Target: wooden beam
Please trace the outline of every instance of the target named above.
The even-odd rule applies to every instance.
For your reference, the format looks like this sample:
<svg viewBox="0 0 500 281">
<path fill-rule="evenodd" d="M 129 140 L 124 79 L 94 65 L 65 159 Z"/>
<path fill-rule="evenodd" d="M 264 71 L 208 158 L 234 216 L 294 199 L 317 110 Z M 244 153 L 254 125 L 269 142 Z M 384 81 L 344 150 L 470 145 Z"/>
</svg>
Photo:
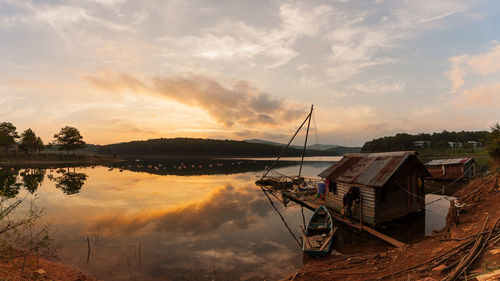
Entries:
<svg viewBox="0 0 500 281">
<path fill-rule="evenodd" d="M 304 249 L 312 249 L 312 247 L 307 236 L 303 227 L 301 226 L 299 226 L 300 229 L 302 233 L 303 237 L 303 243 L 305 243 L 304 245 Z"/>
</svg>

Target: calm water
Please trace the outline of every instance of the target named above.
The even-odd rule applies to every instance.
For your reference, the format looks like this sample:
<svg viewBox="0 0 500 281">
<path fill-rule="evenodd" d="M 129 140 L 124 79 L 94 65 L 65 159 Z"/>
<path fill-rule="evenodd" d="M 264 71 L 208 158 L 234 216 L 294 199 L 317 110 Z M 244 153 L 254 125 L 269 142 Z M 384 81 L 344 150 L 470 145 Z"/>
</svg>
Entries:
<svg viewBox="0 0 500 281">
<path fill-rule="evenodd" d="M 111 280 L 274 280 L 287 276 L 301 266 L 303 259 L 302 252 L 261 190 L 253 184 L 257 176 L 266 164 L 245 160 L 228 160 L 221 166 L 219 162 L 182 163 L 140 162 L 131 162 L 120 165 L 123 170 L 101 166 L 69 168 L 74 176 L 69 177 L 50 169 L 31 170 L 27 173 L 26 169 L 2 170 L 1 175 L 22 184 L 11 189 L 11 195 L 37 194 L 37 206 L 46 209 L 41 223 L 50 223 L 60 259 L 100 279 Z M 338 251 L 354 253 L 369 248 L 389 248 L 386 244 L 365 234 L 345 230 L 340 233 L 336 243 Z M 276 205 L 298 238 L 298 226 L 302 224 L 301 208 L 295 205 L 286 208 L 273 198 Z M 304 163 L 303 174 L 311 178 L 331 164 L 326 162 Z M 297 174 L 298 166 L 294 164 L 290 166 L 282 166 L 278 171 L 285 174 Z M 304 209 L 306 222 L 312 213 Z M 90 257 L 87 248 L 87 236 L 91 246 Z M 420 227 L 418 233 L 428 232 Z"/>
</svg>

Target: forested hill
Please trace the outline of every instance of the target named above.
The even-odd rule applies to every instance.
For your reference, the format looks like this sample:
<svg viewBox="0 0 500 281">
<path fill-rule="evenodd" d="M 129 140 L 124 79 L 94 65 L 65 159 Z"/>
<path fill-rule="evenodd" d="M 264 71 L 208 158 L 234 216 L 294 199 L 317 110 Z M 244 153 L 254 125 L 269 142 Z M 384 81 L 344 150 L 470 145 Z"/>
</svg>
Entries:
<svg viewBox="0 0 500 281">
<path fill-rule="evenodd" d="M 361 152 L 380 152 L 406 150 L 415 150 L 414 141 L 426 141 L 431 142 L 425 144 L 424 148 L 446 149 L 449 148 L 448 142 L 458 142 L 463 143 L 464 147 L 468 146 L 467 141 L 478 141 L 485 145 L 487 137 L 489 133 L 488 131 L 471 131 L 451 132 L 445 131 L 439 133 L 427 134 L 423 133 L 414 135 L 404 133 L 374 139 L 365 143 L 362 148 Z"/>
<path fill-rule="evenodd" d="M 227 140 L 202 139 L 188 138 L 173 138 L 169 139 L 163 138 L 158 139 L 152 139 L 144 141 L 136 141 L 99 146 L 98 153 L 105 154 L 117 153 L 119 155 L 152 155 L 175 156 L 200 156 L 205 157 L 209 156 L 216 157 L 274 157 L 280 154 L 283 147 L 267 144 L 251 143 L 243 141 Z M 335 156 L 340 155 L 338 152 L 330 150 L 324 151 L 307 149 L 306 156 Z M 284 156 L 300 156 L 303 150 L 293 148 L 289 148 Z"/>
<path fill-rule="evenodd" d="M 359 153 L 361 149 L 361 147 L 350 147 L 337 145 L 321 144 L 311 144 L 307 146 L 307 149 L 314 150 L 329 151 L 333 153 L 337 153 L 340 155 L 342 155 L 346 153 Z M 244 140 L 245 142 L 254 143 L 268 144 L 282 147 L 286 145 L 285 144 L 257 139 L 251 139 L 249 140 Z M 299 149 L 299 150 L 303 148 L 303 146 L 295 145 L 294 145 L 289 146 L 293 148 Z"/>
</svg>

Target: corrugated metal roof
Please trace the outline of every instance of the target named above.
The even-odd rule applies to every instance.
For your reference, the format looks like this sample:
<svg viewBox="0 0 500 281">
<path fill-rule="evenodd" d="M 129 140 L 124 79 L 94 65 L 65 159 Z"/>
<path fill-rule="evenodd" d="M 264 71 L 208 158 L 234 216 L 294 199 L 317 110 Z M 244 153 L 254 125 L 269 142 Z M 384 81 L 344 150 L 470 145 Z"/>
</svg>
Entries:
<svg viewBox="0 0 500 281">
<path fill-rule="evenodd" d="M 399 151 L 397 152 L 390 152 L 363 154 L 361 153 L 345 154 L 343 158 L 338 162 L 319 174 L 320 177 L 329 178 L 342 182 L 346 182 L 356 184 L 361 184 L 371 186 L 375 186 L 382 187 L 389 179 L 407 159 L 411 157 L 415 159 L 426 173 L 428 173 L 423 165 L 418 159 L 413 151 Z"/>
<path fill-rule="evenodd" d="M 445 159 L 433 160 L 425 164 L 426 166 L 447 165 L 460 164 L 464 164 L 474 159 L 472 158 L 455 158 L 453 159 Z"/>
</svg>

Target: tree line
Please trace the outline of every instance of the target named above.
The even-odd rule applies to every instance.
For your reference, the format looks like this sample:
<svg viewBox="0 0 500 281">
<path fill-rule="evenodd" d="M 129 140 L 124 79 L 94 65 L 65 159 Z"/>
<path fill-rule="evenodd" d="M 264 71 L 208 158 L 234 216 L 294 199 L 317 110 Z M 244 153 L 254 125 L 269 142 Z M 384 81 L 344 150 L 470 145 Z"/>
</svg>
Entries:
<svg viewBox="0 0 500 281">
<path fill-rule="evenodd" d="M 106 154 L 111 154 L 116 153 L 120 155 L 152 155 L 175 156 L 221 156 L 230 157 L 234 156 L 245 157 L 276 157 L 284 147 L 273 145 L 247 142 L 243 141 L 206 139 L 192 138 L 161 138 L 159 139 L 152 139 L 144 141 L 136 141 L 100 146 L 97 153 Z M 336 156 L 341 154 L 335 151 L 325 151 L 313 150 L 307 149 L 306 156 L 324 156 L 329 155 Z M 288 148 L 284 156 L 302 156 L 302 149 Z"/>
<path fill-rule="evenodd" d="M 400 133 L 393 136 L 387 136 L 374 139 L 365 143 L 360 151 L 365 152 L 381 152 L 392 151 L 411 150 L 415 150 L 414 142 L 419 141 L 425 141 L 423 148 L 428 148 L 445 149 L 449 148 L 448 142 L 458 142 L 463 143 L 466 148 L 468 146 L 467 141 L 477 141 L 483 144 L 487 143 L 489 132 L 487 131 L 471 131 L 449 132 L 445 130 L 443 132 L 430 134 L 422 133 L 414 135 L 405 133 Z"/>
<path fill-rule="evenodd" d="M 6 152 L 13 146 L 18 145 L 20 151 L 24 151 L 29 154 L 35 152 L 41 153 L 46 147 L 41 138 L 35 134 L 35 133 L 30 127 L 24 131 L 19 135 L 15 126 L 9 122 L 2 122 L 0 125 L 0 146 L 4 147 Z M 54 134 L 54 138 L 53 142 L 49 142 L 46 146 L 58 146 L 58 150 L 66 150 L 68 154 L 73 150 L 84 148 L 86 144 L 78 129 L 74 127 L 64 126 L 58 133 Z"/>
</svg>

